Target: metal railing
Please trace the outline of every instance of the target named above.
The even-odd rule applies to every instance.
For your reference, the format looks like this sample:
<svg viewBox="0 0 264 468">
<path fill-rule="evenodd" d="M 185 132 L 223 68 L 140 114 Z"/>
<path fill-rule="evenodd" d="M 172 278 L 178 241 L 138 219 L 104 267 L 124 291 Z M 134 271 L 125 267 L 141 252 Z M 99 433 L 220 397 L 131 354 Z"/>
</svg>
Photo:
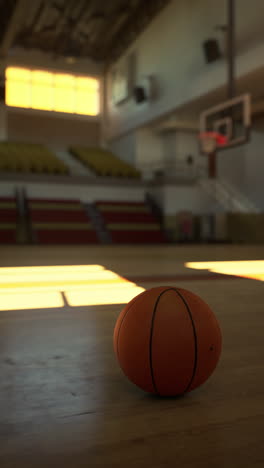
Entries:
<svg viewBox="0 0 264 468">
<path fill-rule="evenodd" d="M 227 210 L 231 212 L 257 213 L 259 211 L 255 205 L 248 200 L 246 196 L 238 191 L 238 190 L 225 180 L 220 179 L 204 179 L 199 179 L 199 184 L 209 195 L 213 196 L 216 201 Z"/>
</svg>

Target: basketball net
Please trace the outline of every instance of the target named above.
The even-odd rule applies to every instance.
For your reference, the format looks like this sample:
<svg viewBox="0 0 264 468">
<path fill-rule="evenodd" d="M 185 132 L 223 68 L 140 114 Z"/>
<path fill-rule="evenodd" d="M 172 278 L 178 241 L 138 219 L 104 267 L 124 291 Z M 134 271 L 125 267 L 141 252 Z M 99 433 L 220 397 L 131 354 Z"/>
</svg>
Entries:
<svg viewBox="0 0 264 468">
<path fill-rule="evenodd" d="M 228 138 L 224 135 L 217 132 L 204 132 L 199 134 L 199 138 L 201 142 L 203 153 L 208 154 L 214 153 L 218 145 L 219 146 L 224 146 L 228 143 Z"/>
</svg>

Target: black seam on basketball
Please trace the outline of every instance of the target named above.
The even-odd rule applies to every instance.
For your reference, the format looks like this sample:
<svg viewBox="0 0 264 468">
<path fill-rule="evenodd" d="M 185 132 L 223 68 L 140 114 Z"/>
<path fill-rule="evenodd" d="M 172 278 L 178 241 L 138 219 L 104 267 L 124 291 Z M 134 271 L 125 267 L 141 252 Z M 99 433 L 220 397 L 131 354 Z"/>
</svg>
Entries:
<svg viewBox="0 0 264 468">
<path fill-rule="evenodd" d="M 118 349 L 119 338 L 121 327 L 127 314 L 133 305 L 137 302 L 139 298 L 143 293 L 144 291 L 143 292 L 138 295 L 138 296 L 128 308 L 122 319 L 118 330 L 117 337 L 117 341 L 116 345 L 117 355 L 118 360 L 119 360 L 119 356 Z"/>
<path fill-rule="evenodd" d="M 183 392 L 184 393 L 188 391 L 194 379 L 197 368 L 197 357 L 198 353 L 197 346 L 197 335 L 195 326 L 192 314 L 188 304 L 184 297 L 176 288 L 172 288 L 178 295 L 182 300 L 185 305 L 190 318 L 193 330 L 194 340 L 195 351 L 194 362 L 193 371 L 190 382 L 189 383 L 186 388 Z"/>
<path fill-rule="evenodd" d="M 154 306 L 151 322 L 150 335 L 149 350 L 150 364 L 150 368 L 152 383 L 156 394 L 160 395 L 160 393 L 158 391 L 154 377 L 154 373 L 152 355 L 152 347 L 153 337 L 154 323 L 157 311 L 157 307 L 160 299 L 162 295 L 166 292 L 170 290 L 174 290 L 174 288 L 169 288 L 163 291 L 162 291 L 158 297 Z"/>
</svg>

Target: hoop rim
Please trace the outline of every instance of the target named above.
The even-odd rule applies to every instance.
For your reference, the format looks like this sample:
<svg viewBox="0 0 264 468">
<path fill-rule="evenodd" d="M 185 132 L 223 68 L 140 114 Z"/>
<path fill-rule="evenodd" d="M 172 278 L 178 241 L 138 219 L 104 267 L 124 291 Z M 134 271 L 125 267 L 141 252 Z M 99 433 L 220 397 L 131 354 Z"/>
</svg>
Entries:
<svg viewBox="0 0 264 468">
<path fill-rule="evenodd" d="M 203 140 L 210 139 L 214 139 L 217 145 L 221 146 L 225 146 L 228 142 L 228 137 L 218 132 L 212 131 L 206 131 L 208 132 L 203 132 L 199 133 L 199 139 L 203 141 Z"/>
</svg>

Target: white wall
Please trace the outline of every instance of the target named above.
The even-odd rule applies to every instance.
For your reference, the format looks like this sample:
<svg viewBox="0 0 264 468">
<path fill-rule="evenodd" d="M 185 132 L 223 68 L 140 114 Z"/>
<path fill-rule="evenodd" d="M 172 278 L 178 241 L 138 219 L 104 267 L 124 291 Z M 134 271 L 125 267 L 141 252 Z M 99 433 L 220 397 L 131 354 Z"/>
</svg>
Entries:
<svg viewBox="0 0 264 468">
<path fill-rule="evenodd" d="M 152 165 L 163 160 L 164 155 L 162 141 L 161 137 L 157 134 L 151 129 L 146 128 L 142 128 L 135 133 L 136 137 L 136 164 L 139 168 Z"/>
<path fill-rule="evenodd" d="M 172 0 L 161 13 L 140 36 L 129 49 L 126 55 L 131 52 L 135 53 L 137 62 L 136 71 L 137 80 L 146 75 L 153 74 L 159 82 L 160 94 L 158 99 L 148 104 L 138 105 L 131 99 L 119 106 L 114 106 L 111 97 L 111 69 L 107 75 L 107 135 L 109 139 L 115 137 L 178 108 L 180 106 L 225 85 L 227 79 L 226 60 L 222 59 L 212 64 L 206 64 L 203 53 L 202 44 L 206 39 L 218 36 L 214 26 L 226 24 L 226 1 L 221 2 L 214 0 Z M 263 4 L 262 0 L 240 0 L 236 2 L 237 18 L 237 76 L 243 77 L 248 73 L 263 66 L 264 46 L 264 30 L 262 26 Z"/>
<path fill-rule="evenodd" d="M 245 171 L 246 175 L 245 192 L 250 199 L 264 212 L 264 126 L 262 131 L 252 131 L 251 141 L 249 145 L 247 145 L 246 150 Z"/>
<path fill-rule="evenodd" d="M 162 137 L 150 128 L 143 128 L 133 132 L 129 133 L 118 139 L 109 142 L 108 147 L 117 155 L 122 159 L 134 165 L 140 169 L 158 162 L 163 161 L 164 155 L 164 151 Z"/>
<path fill-rule="evenodd" d="M 133 132 L 126 135 L 125 135 L 119 139 L 111 141 L 108 147 L 111 151 L 121 159 L 133 165 L 135 165 L 136 159 L 136 134 Z"/>
<path fill-rule="evenodd" d="M 145 194 L 145 186 L 118 186 L 86 185 L 81 185 L 46 183 L 39 183 L 25 182 L 21 183 L 15 182 L 0 182 L 0 196 L 13 196 L 16 188 L 25 188 L 28 197 L 31 198 L 58 199 L 76 199 L 88 203 L 98 200 L 137 201 L 143 201 Z"/>
<path fill-rule="evenodd" d="M 28 111 L 20 109 L 8 108 L 7 111 L 8 139 L 12 141 L 21 141 L 46 144 L 51 144 L 60 148 L 64 148 L 72 144 L 79 145 L 84 145 L 91 146 L 99 144 L 100 140 L 100 122 L 89 119 L 76 116 L 67 115 L 63 116 L 53 115 L 48 112 L 34 111 Z"/>
<path fill-rule="evenodd" d="M 194 162 L 197 162 L 199 151 L 197 136 L 196 132 L 187 131 L 179 130 L 172 130 L 174 131 L 164 132 L 159 135 L 162 141 L 163 151 L 163 158 L 165 162 L 171 163 L 176 162 L 181 163 L 185 163 L 188 156 L 191 155 L 193 158 Z"/>
<path fill-rule="evenodd" d="M 194 132 L 190 131 L 175 130 L 159 132 L 155 131 L 151 127 L 141 129 L 135 132 L 136 140 L 136 164 L 143 172 L 146 178 L 151 177 L 155 171 L 159 170 L 164 171 L 165 175 L 172 177 L 172 176 L 188 178 L 192 177 L 198 166 L 201 166 L 203 162 L 200 157 L 198 145 L 197 136 Z M 190 166 L 186 160 L 190 154 L 193 158 L 193 164 Z"/>
<path fill-rule="evenodd" d="M 166 185 L 161 187 L 157 187 L 147 191 L 151 194 L 162 209 L 165 215 L 173 215 L 183 211 L 190 211 L 195 214 L 215 213 L 221 211 L 221 207 L 199 187 L 195 185 L 191 186 Z"/>
<path fill-rule="evenodd" d="M 222 211 L 220 206 L 198 186 L 189 187 L 187 186 L 178 187 L 176 186 L 167 186 L 165 193 L 165 210 L 166 214 L 173 214 L 179 211 L 190 211 L 195 214 L 213 213 L 218 211 Z"/>
<path fill-rule="evenodd" d="M 176 154 L 177 160 L 181 161 L 185 161 L 187 156 L 192 155 L 195 160 L 197 159 L 199 152 L 197 137 L 197 133 L 188 131 L 177 130 L 176 133 Z"/>
<path fill-rule="evenodd" d="M 217 158 L 218 173 L 219 177 L 225 179 L 233 184 L 238 190 L 244 194 L 260 209 L 264 211 L 264 126 L 263 131 L 259 130 L 252 130 L 250 141 L 248 144 L 232 149 L 219 152 Z"/>
<path fill-rule="evenodd" d="M 219 177 L 227 180 L 240 190 L 245 192 L 246 184 L 246 150 L 247 145 L 243 145 L 227 150 L 219 151 L 217 155 L 217 173 Z"/>
<path fill-rule="evenodd" d="M 146 183 L 138 184 L 134 186 L 124 185 L 120 186 L 116 185 L 73 184 L 33 182 L 9 182 L 1 181 L 0 186 L 0 196 L 13 196 L 16 189 L 25 188 L 28 198 L 61 199 L 73 199 L 80 200 L 85 203 L 89 203 L 100 200 L 133 201 L 144 201 L 146 193 L 150 193 L 162 210 L 165 215 L 173 215 L 181 211 L 188 210 L 195 214 L 214 213 L 222 211 L 221 207 L 197 185 L 180 185 L 174 184 L 150 185 Z"/>
</svg>

